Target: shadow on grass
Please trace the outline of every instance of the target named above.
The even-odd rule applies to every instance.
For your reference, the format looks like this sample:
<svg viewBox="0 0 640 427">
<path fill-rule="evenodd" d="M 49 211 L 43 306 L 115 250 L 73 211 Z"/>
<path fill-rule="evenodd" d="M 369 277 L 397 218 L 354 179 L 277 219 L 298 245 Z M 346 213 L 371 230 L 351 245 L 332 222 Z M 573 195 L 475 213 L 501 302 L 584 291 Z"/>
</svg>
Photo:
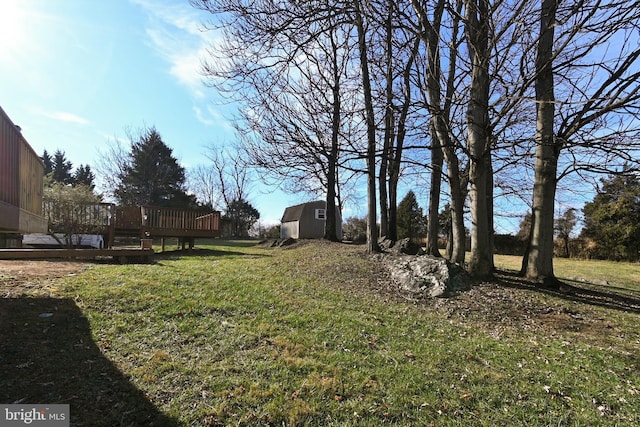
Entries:
<svg viewBox="0 0 640 427">
<path fill-rule="evenodd" d="M 75 303 L 69 299 L 41 298 L 0 298 L 0 403 L 70 404 L 71 426 L 178 426 L 177 422 L 160 412 L 102 353 L 92 338 L 89 323 Z"/>
<path fill-rule="evenodd" d="M 591 287 L 575 285 L 562 281 L 555 281 L 556 286 L 550 287 L 539 285 L 521 277 L 516 272 L 510 271 L 500 270 L 496 272 L 495 281 L 502 286 L 530 290 L 539 292 L 567 300 L 601 307 L 640 314 L 640 298 L 610 291 L 605 289 L 595 289 Z"/>
</svg>

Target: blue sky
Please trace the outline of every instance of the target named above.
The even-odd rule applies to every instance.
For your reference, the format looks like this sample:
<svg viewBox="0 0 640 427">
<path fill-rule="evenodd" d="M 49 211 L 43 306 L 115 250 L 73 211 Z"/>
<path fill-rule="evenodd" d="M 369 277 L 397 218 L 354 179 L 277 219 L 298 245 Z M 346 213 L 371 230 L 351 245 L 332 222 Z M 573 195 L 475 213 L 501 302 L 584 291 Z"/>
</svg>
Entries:
<svg viewBox="0 0 640 427">
<path fill-rule="evenodd" d="M 100 152 L 117 138 L 126 138 L 126 128 L 136 129 L 145 126 L 155 126 L 183 166 L 188 168 L 207 162 L 203 155 L 208 145 L 230 143 L 235 138 L 228 119 L 234 110 L 214 90 L 203 85 L 199 62 L 206 54 L 206 48 L 215 41 L 216 33 L 201 31 L 202 22 L 212 16 L 190 6 L 186 0 L 0 0 L 0 105 L 16 125 L 21 126 L 24 136 L 36 152 L 63 150 L 75 167 L 88 163 L 95 171 Z M 261 212 L 261 224 L 268 225 L 278 223 L 285 207 L 309 200 L 308 195 L 290 195 L 257 183 L 248 199 Z M 364 196 L 360 203 L 348 206 L 342 217 L 366 215 Z M 426 183 L 417 184 L 411 185 L 425 211 L 427 203 Z M 517 228 L 518 218 L 509 220 L 508 228 Z"/>
<path fill-rule="evenodd" d="M 211 16 L 190 6 L 187 0 L 0 0 L 0 105 L 13 121 L 23 129 L 23 134 L 36 152 L 63 150 L 74 166 L 90 164 L 95 171 L 100 151 L 117 139 L 126 137 L 126 129 L 154 125 L 184 167 L 188 168 L 207 162 L 203 154 L 208 146 L 233 142 L 234 134 L 229 119 L 234 110 L 214 90 L 204 85 L 199 70 L 206 48 L 216 41 L 216 33 L 200 31 L 202 22 Z M 309 200 L 307 195 L 290 195 L 257 183 L 248 199 L 261 212 L 261 222 L 266 225 L 278 223 L 285 207 Z M 496 232 L 516 232 L 520 219 L 517 215 L 526 211 L 522 206 L 507 206 L 514 218 L 502 218 Z M 423 208 L 427 205 L 426 183 L 413 181 L 409 187 L 415 191 Z M 350 205 L 342 217 L 365 216 L 365 197 L 359 204 Z"/>
<path fill-rule="evenodd" d="M 0 105 L 13 121 L 22 128 L 23 134 L 36 152 L 63 150 L 74 165 L 89 164 L 95 169 L 101 149 L 117 138 L 126 138 L 125 129 L 154 125 L 185 168 L 207 163 L 203 156 L 207 145 L 233 142 L 234 136 L 229 120 L 233 106 L 225 105 L 215 90 L 205 86 L 199 73 L 200 62 L 208 45 L 215 40 L 215 33 L 201 31 L 201 23 L 210 16 L 191 7 L 186 0 L 1 0 L 0 5 Z M 285 206 L 307 200 L 304 195 L 288 195 L 258 184 L 249 200 L 261 213 L 263 224 L 277 223 Z"/>
</svg>

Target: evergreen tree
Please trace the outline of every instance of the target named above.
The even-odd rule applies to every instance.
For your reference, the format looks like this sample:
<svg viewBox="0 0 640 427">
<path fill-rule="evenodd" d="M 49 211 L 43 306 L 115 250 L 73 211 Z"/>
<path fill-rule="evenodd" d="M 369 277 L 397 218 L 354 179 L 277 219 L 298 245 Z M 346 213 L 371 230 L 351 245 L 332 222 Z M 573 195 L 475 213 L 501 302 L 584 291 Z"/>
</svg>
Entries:
<svg viewBox="0 0 640 427">
<path fill-rule="evenodd" d="M 94 179 L 95 181 L 95 176 L 91 169 L 89 165 L 80 165 L 75 171 L 73 177 L 73 181 L 74 185 L 82 185 L 88 187 L 92 192 L 95 187 Z"/>
<path fill-rule="evenodd" d="M 50 174 L 53 170 L 53 159 L 46 149 L 45 149 L 41 157 L 40 157 L 44 164 L 44 173 L 45 175 Z"/>
<path fill-rule="evenodd" d="M 410 190 L 397 207 L 397 220 L 398 238 L 413 238 L 423 236 L 426 230 L 426 222 L 422 210 L 419 206 L 415 194 Z"/>
<path fill-rule="evenodd" d="M 251 228 L 260 217 L 260 213 L 248 201 L 241 199 L 237 199 L 230 202 L 223 220 L 224 220 L 228 223 L 230 228 L 229 233 L 231 237 L 247 237 Z"/>
<path fill-rule="evenodd" d="M 172 155 L 172 149 L 165 144 L 157 130 L 153 127 L 142 131 L 137 141 L 133 142 L 128 161 L 123 167 L 118 177 L 119 182 L 114 195 L 120 204 L 134 206 L 183 207 L 194 207 L 195 199 L 184 192 L 185 180 L 185 170 Z"/>
<path fill-rule="evenodd" d="M 635 261 L 640 258 L 640 178 L 634 174 L 619 174 L 603 179 L 601 191 L 597 194 L 592 202 L 585 204 L 583 210 L 585 225 L 582 232 L 582 236 L 591 238 L 597 242 L 597 257 L 610 259 Z"/>
<path fill-rule="evenodd" d="M 516 238 L 522 241 L 528 242 L 531 233 L 532 219 L 532 215 L 529 211 L 529 213 L 525 214 L 523 218 L 519 224 L 519 229 L 516 234 Z"/>
<path fill-rule="evenodd" d="M 65 152 L 60 150 L 56 150 L 53 157 L 52 170 L 52 181 L 65 184 L 73 184 L 72 163 L 68 160 L 67 160 Z"/>
</svg>

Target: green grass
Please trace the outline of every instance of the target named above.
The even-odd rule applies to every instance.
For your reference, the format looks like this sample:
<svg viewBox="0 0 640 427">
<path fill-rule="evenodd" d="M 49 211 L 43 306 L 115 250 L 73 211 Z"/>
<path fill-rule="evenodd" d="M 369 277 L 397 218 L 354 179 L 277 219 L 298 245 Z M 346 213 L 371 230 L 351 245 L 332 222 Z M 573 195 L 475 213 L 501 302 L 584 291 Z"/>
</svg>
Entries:
<svg viewBox="0 0 640 427">
<path fill-rule="evenodd" d="M 594 284 L 600 288 L 640 297 L 640 264 L 636 263 L 595 260 L 570 259 L 565 258 L 554 258 L 554 272 L 557 277 L 562 280 L 582 282 Z M 522 257 L 505 255 L 495 255 L 495 261 L 496 267 L 508 270 L 519 271 L 521 267 Z"/>
<path fill-rule="evenodd" d="M 640 394 L 638 314 L 588 307 L 597 317 L 594 322 L 608 321 L 610 337 L 603 341 L 599 330 L 576 332 L 570 329 L 522 329 L 508 319 L 499 326 L 506 332 L 499 336 L 469 317 L 447 314 L 432 303 L 413 304 L 381 290 L 384 286 L 371 273 L 376 264 L 357 247 L 335 244 L 304 244 L 278 249 L 212 241 L 191 255 L 169 252 L 150 265 L 97 265 L 75 276 L 62 279 L 61 297 L 73 299 L 89 322 L 94 342 L 125 377 L 160 411 L 183 425 L 269 425 L 360 426 L 395 425 L 479 426 L 512 425 L 544 426 L 629 425 L 640 423 Z M 545 294 L 522 291 L 534 304 L 558 306 L 569 303 Z M 618 284 L 638 292 L 640 285 L 625 276 Z M 587 263 L 575 272 L 556 268 L 569 275 L 587 274 Z"/>
</svg>

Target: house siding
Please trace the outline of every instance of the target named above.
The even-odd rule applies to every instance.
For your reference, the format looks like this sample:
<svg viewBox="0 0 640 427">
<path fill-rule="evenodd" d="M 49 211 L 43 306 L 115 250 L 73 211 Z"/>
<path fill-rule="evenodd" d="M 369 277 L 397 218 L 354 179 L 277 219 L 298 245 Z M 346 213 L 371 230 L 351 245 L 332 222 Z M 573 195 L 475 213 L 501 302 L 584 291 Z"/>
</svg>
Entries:
<svg viewBox="0 0 640 427">
<path fill-rule="evenodd" d="M 0 232 L 46 232 L 47 224 L 42 214 L 42 203 L 44 166 L 42 162 L 4 111 L 0 107 Z"/>
</svg>

